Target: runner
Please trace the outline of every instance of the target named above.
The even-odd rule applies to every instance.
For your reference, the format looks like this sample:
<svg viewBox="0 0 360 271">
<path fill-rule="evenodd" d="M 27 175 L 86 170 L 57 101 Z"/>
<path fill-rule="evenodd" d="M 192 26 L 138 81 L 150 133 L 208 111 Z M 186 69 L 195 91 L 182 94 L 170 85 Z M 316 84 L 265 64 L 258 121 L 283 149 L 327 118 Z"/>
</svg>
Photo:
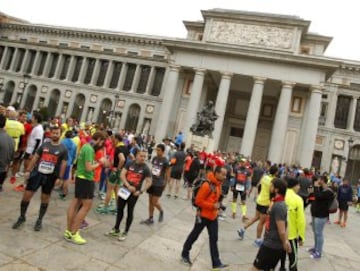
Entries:
<svg viewBox="0 0 360 271">
<path fill-rule="evenodd" d="M 15 229 L 19 228 L 26 220 L 25 215 L 30 202 L 35 192 L 41 187 L 42 189 L 40 210 L 38 218 L 34 227 L 34 231 L 40 231 L 42 227 L 42 220 L 47 210 L 51 193 L 55 184 L 56 179 L 63 180 L 64 173 L 66 168 L 67 154 L 68 156 L 65 146 L 60 143 L 61 130 L 60 127 L 51 127 L 51 141 L 41 145 L 33 156 L 26 169 L 24 177 L 27 182 L 26 188 L 20 206 L 20 215 L 16 223 L 11 227 Z"/>
<path fill-rule="evenodd" d="M 174 183 L 175 185 L 175 193 L 174 198 L 177 199 L 179 195 L 179 192 L 181 183 L 182 174 L 184 169 L 185 159 L 186 155 L 184 151 L 185 147 L 185 143 L 183 141 L 179 146 L 180 150 L 176 152 L 175 153 L 171 159 L 171 169 L 170 180 L 168 186 L 168 192 L 167 197 L 170 199 L 173 186 Z"/>
<path fill-rule="evenodd" d="M 6 132 L 4 128 L 5 126 L 6 121 L 6 117 L 4 115 L 0 114 L 0 193 L 3 189 L 3 184 L 6 178 L 7 174 L 10 164 L 13 159 L 14 155 L 14 151 L 15 145 L 14 141 Z"/>
</svg>

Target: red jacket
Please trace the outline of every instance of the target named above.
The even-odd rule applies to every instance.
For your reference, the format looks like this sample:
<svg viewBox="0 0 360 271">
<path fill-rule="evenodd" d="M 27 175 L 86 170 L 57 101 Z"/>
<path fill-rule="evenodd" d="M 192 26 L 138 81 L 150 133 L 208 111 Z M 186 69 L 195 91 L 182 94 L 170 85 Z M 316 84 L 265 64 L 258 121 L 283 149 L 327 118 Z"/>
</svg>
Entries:
<svg viewBox="0 0 360 271">
<path fill-rule="evenodd" d="M 215 220 L 217 218 L 218 214 L 218 208 L 213 207 L 219 200 L 221 193 L 221 181 L 215 178 L 214 174 L 211 171 L 207 176 L 207 180 L 213 184 L 215 188 L 211 188 L 210 184 L 208 182 L 204 182 L 201 186 L 196 196 L 195 203 L 200 209 L 200 216 L 207 219 L 211 220 Z"/>
</svg>

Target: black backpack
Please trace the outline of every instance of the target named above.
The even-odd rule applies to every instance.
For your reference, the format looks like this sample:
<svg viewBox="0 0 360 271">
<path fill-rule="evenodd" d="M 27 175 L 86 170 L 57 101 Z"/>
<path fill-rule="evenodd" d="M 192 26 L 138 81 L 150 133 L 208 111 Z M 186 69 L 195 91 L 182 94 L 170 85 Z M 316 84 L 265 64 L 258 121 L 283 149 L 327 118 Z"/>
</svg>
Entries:
<svg viewBox="0 0 360 271">
<path fill-rule="evenodd" d="M 197 206 L 195 202 L 197 194 L 200 189 L 200 188 L 203 184 L 203 183 L 207 182 L 209 184 L 210 188 L 210 191 L 209 196 L 210 194 L 210 193 L 214 193 L 216 192 L 216 188 L 214 184 L 208 180 L 203 178 L 199 178 L 195 180 L 193 184 L 192 203 L 193 206 L 199 208 L 199 206 Z"/>
</svg>

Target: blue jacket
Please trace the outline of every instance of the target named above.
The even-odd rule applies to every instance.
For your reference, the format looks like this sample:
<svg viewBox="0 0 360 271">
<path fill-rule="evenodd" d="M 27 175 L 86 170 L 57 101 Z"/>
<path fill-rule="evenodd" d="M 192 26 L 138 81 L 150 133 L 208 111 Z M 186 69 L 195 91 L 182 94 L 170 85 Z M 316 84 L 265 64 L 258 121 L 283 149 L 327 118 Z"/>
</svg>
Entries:
<svg viewBox="0 0 360 271">
<path fill-rule="evenodd" d="M 72 165 L 75 160 L 76 156 L 77 149 L 76 144 L 71 140 L 73 139 L 68 138 L 64 138 L 61 142 L 66 148 L 68 152 L 68 156 L 67 163 L 68 166 Z"/>
</svg>

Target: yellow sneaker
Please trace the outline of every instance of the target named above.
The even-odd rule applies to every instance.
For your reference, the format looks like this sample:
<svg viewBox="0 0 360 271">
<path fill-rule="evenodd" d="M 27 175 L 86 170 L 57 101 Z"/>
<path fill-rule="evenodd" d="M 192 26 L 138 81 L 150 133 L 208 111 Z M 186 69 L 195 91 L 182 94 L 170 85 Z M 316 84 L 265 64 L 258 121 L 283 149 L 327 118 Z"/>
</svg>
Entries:
<svg viewBox="0 0 360 271">
<path fill-rule="evenodd" d="M 82 245 L 86 243 L 87 241 L 81 237 L 79 231 L 76 232 L 76 233 L 72 235 L 71 240 L 71 242 L 78 245 Z"/>
</svg>

